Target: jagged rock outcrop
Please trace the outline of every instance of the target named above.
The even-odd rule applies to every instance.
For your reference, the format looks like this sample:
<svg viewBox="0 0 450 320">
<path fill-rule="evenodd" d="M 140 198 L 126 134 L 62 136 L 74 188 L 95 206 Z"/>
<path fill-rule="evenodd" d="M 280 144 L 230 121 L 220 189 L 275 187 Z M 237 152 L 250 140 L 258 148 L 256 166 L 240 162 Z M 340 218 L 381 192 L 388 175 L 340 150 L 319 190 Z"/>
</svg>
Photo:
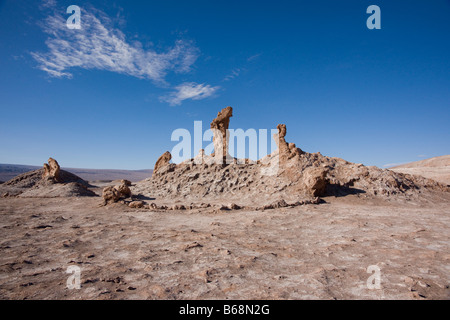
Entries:
<svg viewBox="0 0 450 320">
<path fill-rule="evenodd" d="M 169 163 L 172 158 L 171 152 L 167 151 L 159 157 L 155 165 L 153 172 L 154 173 L 158 172 L 159 169 L 163 167 L 169 164 Z"/>
<path fill-rule="evenodd" d="M 228 150 L 229 136 L 227 132 L 229 128 L 230 119 L 232 116 L 232 111 L 233 111 L 232 107 L 228 106 L 220 111 L 215 119 L 211 122 L 210 127 L 213 131 L 213 135 L 214 153 L 215 157 L 222 159 L 228 156 Z"/>
<path fill-rule="evenodd" d="M 368 196 L 381 196 L 385 197 L 400 196 L 407 198 L 416 197 L 428 190 L 449 192 L 450 188 L 429 179 L 397 173 L 388 170 L 351 163 L 342 159 L 324 156 L 319 153 L 304 152 L 294 144 L 286 141 L 286 125 L 280 124 L 274 138 L 278 145 L 277 150 L 257 161 L 239 161 L 233 158 L 231 162 L 216 162 L 217 154 L 205 155 L 203 150 L 194 158 L 187 160 L 177 165 L 164 160 L 165 165 L 157 170 L 152 177 L 136 184 L 133 188 L 133 192 L 161 199 L 167 198 L 171 199 L 188 200 L 194 203 L 205 201 L 212 203 L 227 201 L 255 207 L 274 206 L 273 204 L 283 205 L 281 200 L 299 204 L 318 203 L 317 197 L 330 195 L 341 196 L 352 194 Z M 232 110 L 230 106 L 222 110 L 211 124 L 211 128 L 215 128 L 220 135 L 216 140 L 226 141 Z M 227 144 L 218 145 L 214 142 L 216 150 L 226 150 Z"/>
<path fill-rule="evenodd" d="M 48 159 L 48 164 L 44 162 L 44 172 L 42 177 L 44 180 L 56 182 L 60 182 L 60 167 L 58 163 L 55 159 L 51 158 Z"/>
<path fill-rule="evenodd" d="M 280 165 L 281 164 L 285 164 L 287 160 L 288 160 L 296 156 L 300 156 L 299 155 L 304 152 L 300 149 L 296 147 L 295 143 L 287 143 L 285 139 L 286 133 L 287 133 L 286 126 L 285 124 L 278 124 L 277 129 L 278 129 L 278 133 L 273 136 L 274 139 L 277 144 L 278 148 Z"/>
</svg>

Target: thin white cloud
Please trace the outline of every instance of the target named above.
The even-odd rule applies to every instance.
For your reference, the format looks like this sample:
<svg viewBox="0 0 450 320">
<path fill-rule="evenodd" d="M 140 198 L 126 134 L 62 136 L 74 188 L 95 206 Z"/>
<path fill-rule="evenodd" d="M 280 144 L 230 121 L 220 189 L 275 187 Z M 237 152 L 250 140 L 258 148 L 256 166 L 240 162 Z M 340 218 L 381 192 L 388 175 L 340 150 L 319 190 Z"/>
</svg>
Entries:
<svg viewBox="0 0 450 320">
<path fill-rule="evenodd" d="M 174 88 L 177 90 L 173 92 L 168 95 L 160 97 L 160 100 L 164 102 L 168 102 L 171 106 L 180 105 L 182 101 L 189 99 L 194 100 L 201 100 L 211 96 L 221 87 L 213 87 L 209 85 L 202 84 L 198 84 L 193 82 L 186 82 Z"/>
<path fill-rule="evenodd" d="M 172 47 L 163 52 L 159 52 L 149 49 L 144 49 L 141 43 L 137 41 L 129 42 L 121 31 L 113 26 L 112 20 L 101 11 L 93 9 L 87 11 L 82 8 L 81 15 L 81 29 L 69 29 L 66 25 L 66 17 L 56 14 L 49 16 L 45 21 L 43 29 L 49 36 L 46 42 L 48 52 L 31 52 L 32 56 L 38 63 L 38 67 L 53 77 L 72 77 L 71 69 L 75 68 L 105 70 L 144 79 L 149 79 L 163 84 L 167 72 L 186 73 L 190 71 L 199 54 L 199 50 L 189 41 L 177 40 Z M 43 4 L 52 4 L 51 0 Z"/>
<path fill-rule="evenodd" d="M 42 2 L 42 6 L 45 8 L 55 7 L 56 5 L 56 0 L 43 0 Z"/>
<path fill-rule="evenodd" d="M 261 53 L 257 53 L 259 54 L 256 54 L 247 58 L 247 61 L 250 62 L 260 57 L 261 55 Z"/>
<path fill-rule="evenodd" d="M 384 164 L 383 166 L 384 168 L 388 168 L 397 166 L 402 165 L 407 163 L 405 162 L 401 162 L 403 163 L 392 163 Z"/>
<path fill-rule="evenodd" d="M 224 81 L 228 81 L 233 79 L 239 76 L 241 71 L 241 69 L 237 68 L 235 69 L 233 69 L 230 74 L 225 77 L 224 80 Z"/>
</svg>

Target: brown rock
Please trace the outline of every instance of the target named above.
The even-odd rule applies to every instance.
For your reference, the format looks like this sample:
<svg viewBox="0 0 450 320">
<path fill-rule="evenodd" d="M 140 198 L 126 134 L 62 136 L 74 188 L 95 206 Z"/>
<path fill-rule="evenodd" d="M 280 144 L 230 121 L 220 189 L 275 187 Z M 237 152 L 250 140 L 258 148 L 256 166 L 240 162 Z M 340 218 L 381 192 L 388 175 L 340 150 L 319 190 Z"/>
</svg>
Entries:
<svg viewBox="0 0 450 320">
<path fill-rule="evenodd" d="M 123 179 L 122 181 L 121 179 L 121 184 L 123 184 L 127 186 L 131 186 L 132 182 L 131 184 L 131 181 Z"/>
<path fill-rule="evenodd" d="M 270 205 L 272 209 L 273 208 L 281 208 L 288 207 L 288 205 L 284 199 L 282 199 L 280 200 L 275 202 Z"/>
<path fill-rule="evenodd" d="M 274 135 L 274 139 L 277 144 L 279 152 L 279 158 L 280 164 L 285 164 L 287 160 L 288 160 L 296 156 L 297 155 L 299 155 L 304 152 L 300 149 L 296 147 L 295 143 L 287 143 L 285 139 L 286 134 L 287 132 L 286 125 L 284 124 L 279 124 L 277 125 L 278 133 Z"/>
<path fill-rule="evenodd" d="M 156 203 L 151 203 L 150 206 L 151 209 L 158 209 L 158 207 Z"/>
<path fill-rule="evenodd" d="M 128 206 L 132 208 L 143 208 L 145 204 L 143 201 L 132 201 Z"/>
<path fill-rule="evenodd" d="M 164 154 L 159 157 L 155 165 L 153 173 L 155 173 L 161 168 L 167 165 L 171 159 L 172 157 L 170 152 L 168 151 L 167 150 Z"/>
<path fill-rule="evenodd" d="M 238 210 L 242 208 L 238 205 L 234 203 L 233 203 L 229 205 L 229 208 L 232 210 Z"/>
<path fill-rule="evenodd" d="M 117 189 L 113 186 L 110 186 L 103 189 L 102 196 L 104 200 L 104 205 L 111 203 L 113 203 L 119 201 L 120 197 L 120 194 Z"/>
<path fill-rule="evenodd" d="M 104 205 L 111 203 L 118 202 L 120 199 L 125 198 L 131 197 L 131 191 L 124 181 L 126 181 L 127 180 L 123 180 L 122 184 L 114 186 L 110 186 L 103 189 L 102 196 L 104 201 Z"/>
<path fill-rule="evenodd" d="M 233 111 L 232 107 L 228 106 L 220 111 L 215 119 L 212 121 L 210 126 L 213 131 L 214 154 L 216 158 L 225 157 L 228 155 L 228 142 L 229 136 L 227 133 L 229 127 L 230 117 L 232 117 L 232 111 Z"/>
<path fill-rule="evenodd" d="M 127 185 L 126 184 L 122 184 L 118 186 L 113 187 L 116 188 L 119 193 L 121 197 L 126 197 L 124 198 L 131 197 L 131 191 Z"/>
<path fill-rule="evenodd" d="M 316 197 L 324 195 L 328 181 L 326 177 L 328 172 L 326 168 L 318 167 L 316 168 L 309 168 L 304 171 L 302 177 L 307 190 L 311 195 Z"/>
<path fill-rule="evenodd" d="M 47 180 L 55 182 L 59 182 L 61 181 L 60 176 L 60 167 L 58 163 L 55 159 L 51 158 L 48 159 L 48 164 L 44 162 L 44 172 L 42 178 L 45 180 Z"/>
</svg>

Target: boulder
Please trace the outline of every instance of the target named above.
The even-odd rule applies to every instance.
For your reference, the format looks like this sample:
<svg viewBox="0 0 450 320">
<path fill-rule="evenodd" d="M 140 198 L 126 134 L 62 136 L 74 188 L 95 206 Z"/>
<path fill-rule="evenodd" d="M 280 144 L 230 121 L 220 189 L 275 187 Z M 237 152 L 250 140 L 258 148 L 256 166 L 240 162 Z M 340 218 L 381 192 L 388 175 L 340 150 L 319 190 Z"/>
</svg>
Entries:
<svg viewBox="0 0 450 320">
<path fill-rule="evenodd" d="M 129 203 L 128 206 L 132 208 L 143 208 L 145 204 L 143 201 L 133 201 Z"/>
<path fill-rule="evenodd" d="M 131 197 L 131 191 L 127 185 L 126 184 L 126 180 L 122 180 L 122 182 L 120 185 L 112 186 L 107 187 L 103 189 L 102 195 L 103 199 L 103 205 L 106 205 L 112 203 L 118 202 L 120 199 L 127 198 Z"/>
<path fill-rule="evenodd" d="M 328 181 L 327 176 L 328 170 L 322 167 L 312 167 L 305 170 L 302 175 L 302 179 L 306 187 L 307 193 L 315 197 L 319 196 L 323 196 L 325 194 L 327 185 L 328 185 Z"/>
<path fill-rule="evenodd" d="M 104 200 L 104 205 L 117 202 L 120 200 L 120 194 L 117 189 L 113 186 L 110 186 L 103 189 L 102 196 Z"/>
</svg>

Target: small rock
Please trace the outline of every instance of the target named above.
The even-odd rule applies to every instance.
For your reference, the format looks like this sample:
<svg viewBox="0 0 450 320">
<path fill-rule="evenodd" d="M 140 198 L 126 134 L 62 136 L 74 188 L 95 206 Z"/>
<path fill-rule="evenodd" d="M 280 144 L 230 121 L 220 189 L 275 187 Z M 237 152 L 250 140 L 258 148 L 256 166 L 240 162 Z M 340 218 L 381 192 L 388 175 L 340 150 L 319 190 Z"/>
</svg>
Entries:
<svg viewBox="0 0 450 320">
<path fill-rule="evenodd" d="M 199 242 L 194 242 L 190 244 L 185 247 L 184 251 L 188 251 L 190 249 L 198 247 L 202 247 L 204 246 L 198 243 Z"/>
<path fill-rule="evenodd" d="M 238 210 L 242 208 L 238 205 L 234 203 L 233 203 L 229 205 L 229 208 L 232 210 Z"/>
<path fill-rule="evenodd" d="M 132 208 L 143 208 L 145 204 L 143 201 L 133 201 L 131 202 L 130 202 L 128 206 Z"/>
</svg>

